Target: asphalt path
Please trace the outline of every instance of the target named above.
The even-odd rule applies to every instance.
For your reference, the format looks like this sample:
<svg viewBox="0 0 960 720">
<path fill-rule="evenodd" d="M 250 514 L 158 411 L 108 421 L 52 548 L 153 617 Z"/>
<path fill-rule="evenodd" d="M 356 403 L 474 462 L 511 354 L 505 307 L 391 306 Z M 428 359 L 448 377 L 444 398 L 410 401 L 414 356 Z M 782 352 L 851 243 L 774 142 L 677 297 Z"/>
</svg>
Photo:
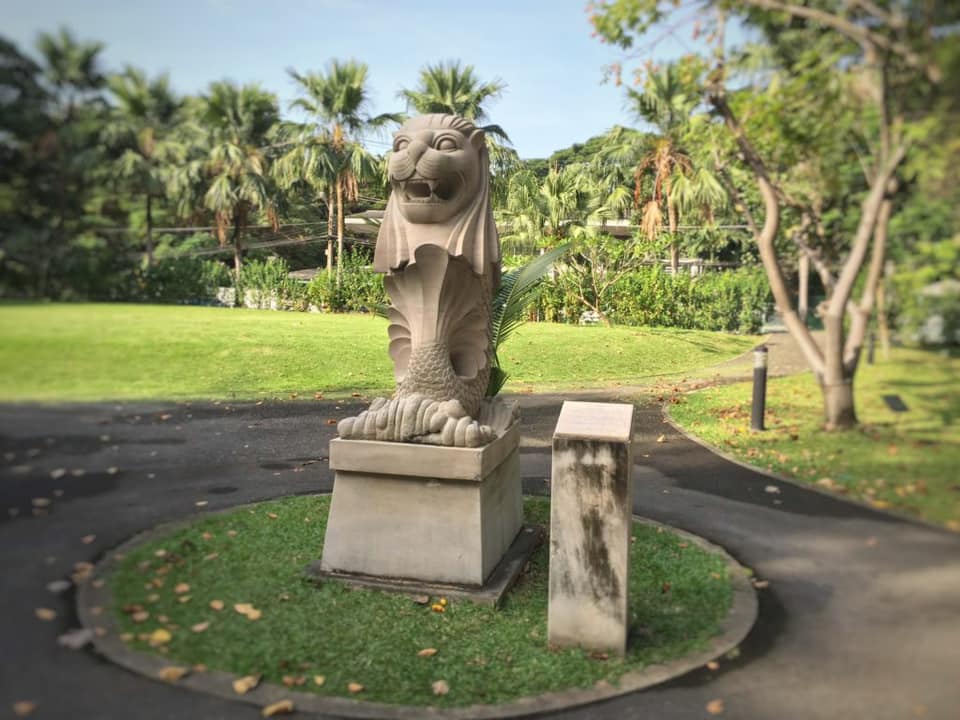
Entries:
<svg viewBox="0 0 960 720">
<path fill-rule="evenodd" d="M 724 718 L 960 718 L 960 537 L 766 477 L 716 456 L 663 423 L 658 406 L 638 407 L 634 478 L 634 512 L 693 532 L 721 545 L 769 585 L 759 590 L 760 618 L 735 659 L 721 661 L 719 670 L 700 669 L 661 686 L 592 706 L 553 714 L 557 718 L 702 718 L 710 701 L 722 700 Z M 333 480 L 326 461 L 334 420 L 360 411 L 360 402 L 294 401 L 286 403 L 116 404 L 54 406 L 0 406 L 0 562 L 4 587 L 0 599 L 0 717 L 12 717 L 12 704 L 26 699 L 38 704 L 32 717 L 73 719 L 257 718 L 256 708 L 167 685 L 120 669 L 89 650 L 75 651 L 57 645 L 57 637 L 77 624 L 72 590 L 56 595 L 46 585 L 69 576 L 77 562 L 91 562 L 142 529 L 185 516 L 279 496 L 330 491 Z M 549 439 L 563 396 L 521 396 L 524 435 L 521 466 L 527 493 L 549 492 Z M 34 617 L 39 606 L 58 613 L 52 622 Z M 46 507 L 35 508 L 34 499 L 50 500 Z"/>
</svg>

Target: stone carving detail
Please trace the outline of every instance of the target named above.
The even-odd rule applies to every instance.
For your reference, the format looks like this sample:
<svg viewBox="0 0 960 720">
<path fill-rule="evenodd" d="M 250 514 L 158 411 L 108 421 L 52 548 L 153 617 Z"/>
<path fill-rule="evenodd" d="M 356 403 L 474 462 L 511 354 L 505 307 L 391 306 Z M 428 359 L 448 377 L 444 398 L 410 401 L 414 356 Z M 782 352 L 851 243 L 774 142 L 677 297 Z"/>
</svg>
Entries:
<svg viewBox="0 0 960 720">
<path fill-rule="evenodd" d="M 376 398 L 368 410 L 337 424 L 341 438 L 383 440 L 475 447 L 491 442 L 517 415 L 516 408 L 484 400 L 492 363 L 490 305 L 500 277 L 499 243 L 490 203 L 488 155 L 483 131 L 459 116 L 432 114 L 409 119 L 396 134 L 388 167 L 392 189 L 376 245 L 374 269 L 386 274 L 385 286 L 390 299 L 389 353 L 393 361 L 397 389 L 392 399 Z"/>
</svg>

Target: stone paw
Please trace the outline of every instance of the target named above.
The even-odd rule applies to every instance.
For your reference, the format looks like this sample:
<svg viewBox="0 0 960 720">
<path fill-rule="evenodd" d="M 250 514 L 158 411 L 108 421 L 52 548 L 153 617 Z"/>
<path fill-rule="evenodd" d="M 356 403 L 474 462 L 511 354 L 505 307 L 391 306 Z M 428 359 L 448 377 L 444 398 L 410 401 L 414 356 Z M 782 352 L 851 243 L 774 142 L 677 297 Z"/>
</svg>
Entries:
<svg viewBox="0 0 960 720">
<path fill-rule="evenodd" d="M 373 401 L 369 409 L 356 416 L 341 420 L 337 425 L 340 438 L 423 443 L 456 447 L 479 447 L 492 441 L 497 435 L 489 425 L 482 425 L 468 415 L 458 400 L 437 401 L 418 394 L 388 399 L 379 397 Z"/>
</svg>

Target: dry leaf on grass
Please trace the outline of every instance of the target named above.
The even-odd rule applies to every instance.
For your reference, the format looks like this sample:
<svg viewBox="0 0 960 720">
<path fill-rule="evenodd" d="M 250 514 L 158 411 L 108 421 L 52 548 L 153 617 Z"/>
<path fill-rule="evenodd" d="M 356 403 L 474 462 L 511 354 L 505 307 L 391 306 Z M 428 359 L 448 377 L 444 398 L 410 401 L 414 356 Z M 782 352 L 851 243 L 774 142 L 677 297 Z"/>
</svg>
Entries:
<svg viewBox="0 0 960 720">
<path fill-rule="evenodd" d="M 190 670 L 188 668 L 181 666 L 165 666 L 158 673 L 158 677 L 163 680 L 169 682 L 176 682 L 185 676 L 189 674 Z"/>
<path fill-rule="evenodd" d="M 215 599 L 209 602 L 209 607 L 216 611 L 220 611 L 224 609 L 225 605 L 223 601 Z"/>
<path fill-rule="evenodd" d="M 294 705 L 292 701 L 288 700 L 281 700 L 281 701 L 271 704 L 263 708 L 261 715 L 264 717 L 270 717 L 281 714 L 289 714 L 294 712 Z"/>
<path fill-rule="evenodd" d="M 272 512 L 268 512 L 267 514 L 268 518 L 273 519 L 278 519 L 279 515 L 276 513 Z"/>
<path fill-rule="evenodd" d="M 315 675 L 313 678 L 314 684 L 317 686 L 323 686 L 325 682 L 325 676 L 321 675 Z"/>
<path fill-rule="evenodd" d="M 43 621 L 52 621 L 57 617 L 57 613 L 53 610 L 48 608 L 44 608 L 35 608 L 34 613 L 37 618 Z"/>
<path fill-rule="evenodd" d="M 445 695 L 449 693 L 449 686 L 447 682 L 443 680 L 439 680 L 432 683 L 432 690 L 434 695 Z"/>
<path fill-rule="evenodd" d="M 158 647 L 169 643 L 172 639 L 172 634 L 167 630 L 163 628 L 160 628 L 153 631 L 148 637 L 148 642 L 151 647 Z"/>
<path fill-rule="evenodd" d="M 13 713 L 19 717 L 26 717 L 32 714 L 36 710 L 37 704 L 30 701 L 19 701 L 12 704 Z"/>
<path fill-rule="evenodd" d="M 445 612 L 445 607 L 438 603 L 434 603 L 436 604 L 431 605 L 431 610 L 438 613 L 442 613 Z"/>
<path fill-rule="evenodd" d="M 412 597 L 413 602 L 420 605 L 426 605 L 430 603 L 430 595 L 417 595 Z"/>
<path fill-rule="evenodd" d="M 418 657 L 430 657 L 434 655 L 438 652 L 436 648 L 425 648 L 417 652 Z"/>
<path fill-rule="evenodd" d="M 365 689 L 363 685 L 359 683 L 354 682 L 350 682 L 347 686 L 348 691 L 353 694 L 356 694 L 361 692 Z"/>
<path fill-rule="evenodd" d="M 252 604 L 246 603 L 238 603 L 233 606 L 236 612 L 243 615 L 252 621 L 260 619 L 262 612 L 254 607 Z"/>
<path fill-rule="evenodd" d="M 194 624 L 191 628 L 192 632 L 197 633 L 201 633 L 207 630 L 211 624 L 209 620 L 201 623 Z"/>
<path fill-rule="evenodd" d="M 131 615 L 131 619 L 136 623 L 141 623 L 146 621 L 150 617 L 150 613 L 146 610 L 143 610 L 135 612 Z"/>
<path fill-rule="evenodd" d="M 177 584 L 174 588 L 174 593 L 179 595 L 186 593 L 190 591 L 190 585 L 182 582 Z"/>
<path fill-rule="evenodd" d="M 714 715 L 718 715 L 724 713 L 724 705 L 723 700 L 718 698 L 710 701 L 706 706 L 706 710 L 709 714 Z"/>
<path fill-rule="evenodd" d="M 250 675 L 235 679 L 232 684 L 234 691 L 238 694 L 243 695 L 255 688 L 256 688 L 260 681 L 262 675 L 256 674 L 258 675 Z"/>
</svg>

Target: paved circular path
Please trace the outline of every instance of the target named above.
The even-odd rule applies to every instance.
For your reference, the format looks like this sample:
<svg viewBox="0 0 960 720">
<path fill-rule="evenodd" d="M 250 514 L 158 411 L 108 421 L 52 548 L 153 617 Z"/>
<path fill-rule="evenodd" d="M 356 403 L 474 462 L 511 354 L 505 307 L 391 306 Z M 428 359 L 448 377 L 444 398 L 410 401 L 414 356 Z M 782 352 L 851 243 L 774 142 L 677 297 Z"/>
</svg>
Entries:
<svg viewBox="0 0 960 720">
<path fill-rule="evenodd" d="M 723 546 L 770 585 L 759 592 L 761 617 L 735 660 L 721 663 L 719 671 L 699 670 L 661 686 L 582 709 L 552 714 L 559 718 L 701 718 L 709 701 L 723 699 L 726 718 L 954 718 L 960 705 L 960 538 L 770 479 L 723 460 L 671 430 L 654 405 L 640 408 L 636 452 L 634 512 L 693 532 Z M 0 672 L 0 717 L 7 717 L 15 700 L 37 701 L 36 718 L 222 718 L 259 718 L 256 708 L 162 684 L 125 671 L 88 652 L 59 648 L 56 637 L 76 624 L 72 591 L 55 596 L 44 586 L 69 574 L 76 562 L 91 561 L 140 530 L 198 511 L 198 500 L 211 510 L 282 495 L 328 491 L 333 481 L 324 461 L 334 427 L 326 422 L 358 411 L 358 405 L 306 401 L 269 404 L 185 404 L 0 407 L 0 566 L 3 576 L 0 616 L 3 662 Z M 525 431 L 522 470 L 527 492 L 546 491 L 550 457 L 546 443 L 563 399 L 554 395 L 521 397 Z M 32 498 L 51 498 L 48 515 L 31 514 Z M 54 608 L 58 618 L 48 623 L 34 618 L 35 607 Z M 764 491 L 771 483 L 780 486 L 779 494 Z"/>
</svg>

